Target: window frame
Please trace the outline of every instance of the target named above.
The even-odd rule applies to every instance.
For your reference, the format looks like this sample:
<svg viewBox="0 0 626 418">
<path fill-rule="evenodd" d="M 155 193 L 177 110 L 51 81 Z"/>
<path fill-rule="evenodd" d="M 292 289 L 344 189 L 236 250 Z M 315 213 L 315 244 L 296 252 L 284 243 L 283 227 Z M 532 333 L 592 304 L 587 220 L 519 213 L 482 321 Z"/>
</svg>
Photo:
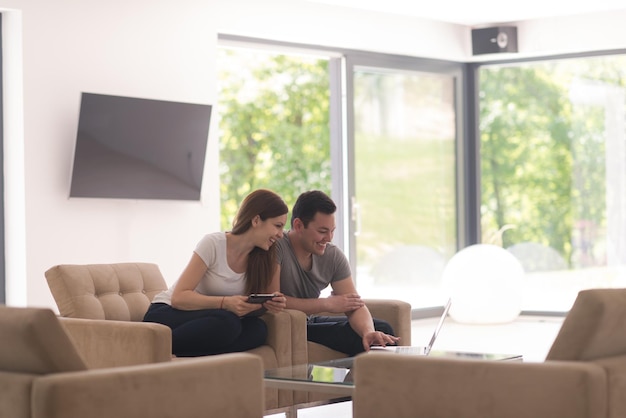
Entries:
<svg viewBox="0 0 626 418">
<path fill-rule="evenodd" d="M 335 244 L 345 252 L 354 268 L 355 252 L 352 231 L 355 226 L 350 216 L 352 208 L 351 198 L 354 188 L 354 114 L 351 108 L 353 72 L 355 66 L 394 66 L 416 71 L 437 72 L 456 71 L 455 89 L 457 128 L 456 153 L 457 209 L 457 236 L 458 250 L 482 242 L 480 214 L 481 196 L 479 109 L 480 70 L 483 66 L 517 64 L 564 59 L 626 54 L 626 49 L 603 50 L 532 57 L 497 57 L 477 62 L 458 62 L 406 56 L 288 42 L 224 34 L 219 34 L 219 43 L 237 43 L 259 48 L 272 48 L 286 51 L 315 51 L 329 56 L 331 111 L 330 119 L 331 129 L 332 196 L 340 210 L 335 237 Z M 524 315 L 563 316 L 565 312 L 545 311 L 521 311 Z M 413 317 L 430 317 L 439 308 L 422 308 L 414 311 Z"/>
<path fill-rule="evenodd" d="M 455 176 L 457 183 L 457 240 L 459 249 L 476 242 L 473 233 L 479 226 L 476 215 L 479 208 L 465 190 L 473 190 L 477 185 L 476 180 L 472 175 L 476 169 L 473 161 L 468 160 L 468 150 L 472 150 L 475 140 L 473 131 L 468 129 L 468 84 L 469 68 L 467 64 L 451 61 L 404 56 L 349 49 L 311 45 L 225 34 L 218 34 L 218 44 L 223 46 L 236 45 L 263 49 L 272 48 L 288 52 L 310 52 L 327 55 L 329 59 L 330 86 L 330 121 L 332 197 L 340 210 L 334 242 L 348 256 L 353 268 L 355 259 L 353 235 L 354 222 L 351 218 L 352 204 L 351 198 L 354 194 L 354 169 L 352 165 L 354 136 L 354 115 L 351 107 L 353 78 L 353 70 L 355 66 L 377 66 L 435 73 L 455 73 L 455 91 L 457 123 L 457 143 L 456 147 L 457 169 Z"/>
</svg>

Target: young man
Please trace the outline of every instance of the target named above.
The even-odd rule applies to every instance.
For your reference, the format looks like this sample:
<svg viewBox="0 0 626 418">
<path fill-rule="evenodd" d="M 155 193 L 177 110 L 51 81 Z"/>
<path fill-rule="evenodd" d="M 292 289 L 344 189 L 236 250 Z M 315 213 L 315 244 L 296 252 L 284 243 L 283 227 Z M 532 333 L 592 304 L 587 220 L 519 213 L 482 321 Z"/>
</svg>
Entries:
<svg viewBox="0 0 626 418">
<path fill-rule="evenodd" d="M 277 243 L 277 257 L 281 291 L 287 297 L 287 308 L 302 311 L 308 315 L 307 332 L 307 339 L 352 356 L 368 350 L 373 345 L 395 345 L 399 339 L 393 335 L 392 327 L 385 321 L 374 319 L 357 292 L 352 278 L 349 262 L 343 253 L 331 243 L 335 228 L 335 216 L 336 206 L 330 197 L 320 191 L 309 191 L 300 195 L 292 210 L 291 228 Z M 331 296 L 320 299 L 320 292 L 330 284 L 332 288 Z M 314 316 L 322 312 L 342 313 L 346 316 L 333 317 Z"/>
</svg>

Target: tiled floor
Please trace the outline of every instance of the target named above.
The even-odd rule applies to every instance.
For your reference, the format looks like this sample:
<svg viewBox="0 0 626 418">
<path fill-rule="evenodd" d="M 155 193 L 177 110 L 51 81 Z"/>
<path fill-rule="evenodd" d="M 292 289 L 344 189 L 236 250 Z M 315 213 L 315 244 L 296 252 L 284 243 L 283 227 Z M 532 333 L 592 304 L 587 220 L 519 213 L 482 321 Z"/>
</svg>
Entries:
<svg viewBox="0 0 626 418">
<path fill-rule="evenodd" d="M 471 325 L 454 322 L 451 318 L 447 319 L 433 348 L 435 350 L 445 350 L 510 354 L 522 354 L 525 362 L 539 362 L 543 361 L 562 324 L 563 318 L 556 317 L 521 316 L 512 323 L 485 325 Z M 298 418 L 348 418 L 352 416 L 351 401 L 298 411 Z M 428 318 L 430 319 L 414 320 L 412 328 L 412 345 L 424 345 L 428 343 L 437 324 L 439 318 Z M 283 418 L 282 414 L 270 416 L 276 418 Z"/>
</svg>

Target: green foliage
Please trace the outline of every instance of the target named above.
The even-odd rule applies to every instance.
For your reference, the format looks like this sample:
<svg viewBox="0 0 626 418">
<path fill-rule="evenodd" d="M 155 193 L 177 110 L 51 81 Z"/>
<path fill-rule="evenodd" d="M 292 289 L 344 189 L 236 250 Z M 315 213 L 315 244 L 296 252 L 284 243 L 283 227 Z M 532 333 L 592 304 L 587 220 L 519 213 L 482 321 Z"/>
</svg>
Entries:
<svg viewBox="0 0 626 418">
<path fill-rule="evenodd" d="M 571 196 L 571 153 L 568 133 L 571 110 L 565 92 L 551 81 L 545 74 L 533 68 L 517 67 L 498 67 L 481 73 L 480 138 L 482 205 L 481 215 L 483 230 L 494 231 L 509 223 L 517 227 L 503 234 L 503 245 L 506 247 L 514 243 L 529 241 L 544 243 L 565 254 L 569 248 L 572 217 L 570 200 Z"/>
<path fill-rule="evenodd" d="M 372 264 L 393 247 L 407 245 L 432 247 L 447 255 L 453 255 L 456 248 L 456 233 L 454 199 L 454 145 L 452 140 L 446 141 L 436 140 L 402 141 L 386 136 L 357 137 L 357 155 L 355 159 L 359 202 L 361 206 L 361 230 L 358 238 L 357 255 L 359 263 Z"/>
<path fill-rule="evenodd" d="M 585 225 L 591 225 L 595 231 L 606 228 L 606 183 L 605 158 L 607 135 L 605 124 L 607 108 L 605 103 L 596 103 L 584 94 L 577 100 L 573 92 L 577 86 L 591 86 L 597 89 L 624 85 L 623 71 L 624 63 L 623 56 L 612 59 L 603 58 L 548 62 L 532 65 L 508 67 L 485 67 L 480 74 L 480 140 L 482 201 L 481 214 L 483 237 L 510 223 L 516 227 L 503 234 L 503 247 L 522 242 L 534 242 L 554 247 L 569 263 L 578 264 L 575 259 Z M 598 245 L 602 237 L 595 235 L 591 246 Z"/>
<path fill-rule="evenodd" d="M 454 254 L 456 247 L 456 213 L 454 111 L 453 80 L 448 76 L 432 76 L 422 73 L 395 72 L 364 68 L 354 72 L 354 147 L 355 189 L 359 210 L 357 246 L 357 262 L 359 266 L 375 266 L 398 248 L 431 248 L 446 256 Z"/>
<path fill-rule="evenodd" d="M 282 196 L 290 207 L 301 192 L 312 189 L 320 189 L 330 194 L 329 82 L 327 61 L 296 56 L 276 55 L 259 56 L 258 52 L 221 49 L 219 63 L 225 67 L 220 73 L 220 164 L 222 209 L 221 220 L 222 229 L 227 230 L 241 200 L 251 191 L 258 188 L 269 188 Z"/>
</svg>

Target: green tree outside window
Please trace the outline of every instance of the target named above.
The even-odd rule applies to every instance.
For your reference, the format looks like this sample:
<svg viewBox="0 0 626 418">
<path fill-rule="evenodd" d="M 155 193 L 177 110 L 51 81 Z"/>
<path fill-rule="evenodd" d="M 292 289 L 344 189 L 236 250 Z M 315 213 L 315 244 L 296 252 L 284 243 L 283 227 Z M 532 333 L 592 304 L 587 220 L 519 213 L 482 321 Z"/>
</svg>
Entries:
<svg viewBox="0 0 626 418">
<path fill-rule="evenodd" d="M 327 60 L 296 55 L 269 54 L 264 52 L 222 48 L 219 52 L 219 78 L 220 88 L 218 109 L 220 118 L 221 227 L 225 230 L 230 229 L 232 219 L 243 197 L 256 188 L 267 188 L 279 193 L 291 208 L 300 192 L 312 189 L 318 189 L 330 194 L 331 184 L 329 113 L 329 80 Z"/>
</svg>

